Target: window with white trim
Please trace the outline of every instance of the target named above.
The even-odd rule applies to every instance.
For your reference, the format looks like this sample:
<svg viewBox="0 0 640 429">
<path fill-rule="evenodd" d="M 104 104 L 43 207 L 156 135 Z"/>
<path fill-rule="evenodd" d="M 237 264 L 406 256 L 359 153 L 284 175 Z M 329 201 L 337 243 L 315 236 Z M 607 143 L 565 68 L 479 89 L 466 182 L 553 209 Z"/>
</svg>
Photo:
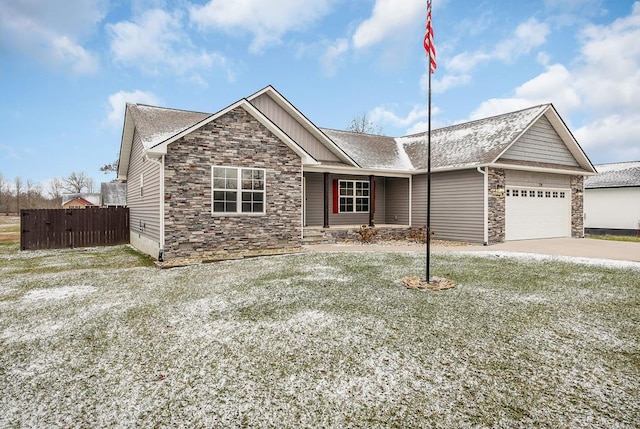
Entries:
<svg viewBox="0 0 640 429">
<path fill-rule="evenodd" d="M 215 214 L 261 214 L 265 213 L 265 169 L 227 167 L 212 166 L 212 212 Z"/>
<path fill-rule="evenodd" d="M 354 212 L 356 213 L 369 212 L 369 200 L 370 190 L 368 181 L 344 180 L 339 180 L 339 213 L 345 213 Z"/>
</svg>

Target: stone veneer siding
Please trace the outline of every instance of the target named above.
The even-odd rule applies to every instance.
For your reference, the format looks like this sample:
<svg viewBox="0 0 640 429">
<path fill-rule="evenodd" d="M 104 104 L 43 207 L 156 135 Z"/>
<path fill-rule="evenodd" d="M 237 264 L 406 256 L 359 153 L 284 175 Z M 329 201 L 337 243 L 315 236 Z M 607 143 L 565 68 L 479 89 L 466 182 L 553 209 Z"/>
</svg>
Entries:
<svg viewBox="0 0 640 429">
<path fill-rule="evenodd" d="M 584 238 L 584 176 L 571 176 L 570 182 L 571 192 L 571 236 L 575 238 Z M 577 195 L 577 190 L 582 190 L 581 195 Z"/>
<path fill-rule="evenodd" d="M 504 169 L 496 169 L 490 168 L 488 172 L 488 244 L 492 244 L 504 242 L 505 238 L 506 217 L 505 214 L 505 193 L 499 194 L 497 192 L 498 186 L 502 186 L 503 191 L 506 189 L 506 178 Z"/>
<path fill-rule="evenodd" d="M 275 249 L 288 249 L 301 247 L 302 162 L 297 154 L 242 108 L 239 107 L 169 145 L 165 161 L 165 186 L 164 190 L 165 228 L 164 259 L 169 260 L 176 258 L 192 258 L 203 259 L 231 255 L 238 256 L 256 254 Z M 232 167 L 261 168 L 266 169 L 266 210 L 264 215 L 212 215 L 212 165 Z"/>
</svg>

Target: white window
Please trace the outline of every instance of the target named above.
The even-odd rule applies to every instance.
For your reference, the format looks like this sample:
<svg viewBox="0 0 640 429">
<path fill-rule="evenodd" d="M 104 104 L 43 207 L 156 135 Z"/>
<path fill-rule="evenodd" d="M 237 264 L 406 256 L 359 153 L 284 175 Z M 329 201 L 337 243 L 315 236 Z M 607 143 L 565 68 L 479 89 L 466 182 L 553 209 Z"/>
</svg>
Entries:
<svg viewBox="0 0 640 429">
<path fill-rule="evenodd" d="M 265 214 L 265 169 L 241 168 L 212 166 L 212 213 L 217 214 Z"/>
<path fill-rule="evenodd" d="M 140 193 L 140 197 L 143 197 L 144 193 L 144 176 L 142 172 L 140 175 L 139 185 Z"/>
<path fill-rule="evenodd" d="M 358 212 L 369 212 L 369 182 L 363 181 L 339 180 L 339 213 Z"/>
</svg>

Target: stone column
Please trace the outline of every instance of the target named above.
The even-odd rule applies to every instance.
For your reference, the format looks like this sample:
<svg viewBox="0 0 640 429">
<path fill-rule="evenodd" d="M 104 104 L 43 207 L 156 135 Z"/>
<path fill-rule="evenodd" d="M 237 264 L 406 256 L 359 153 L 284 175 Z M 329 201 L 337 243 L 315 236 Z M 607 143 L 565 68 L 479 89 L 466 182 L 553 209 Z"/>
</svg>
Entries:
<svg viewBox="0 0 640 429">
<path fill-rule="evenodd" d="M 571 236 L 575 238 L 584 238 L 584 176 L 571 176 L 570 184 L 571 188 Z"/>
<path fill-rule="evenodd" d="M 497 169 L 489 168 L 488 173 L 488 214 L 488 244 L 504 242 L 505 238 L 505 225 L 506 221 L 505 210 L 505 196 L 506 184 L 505 171 L 502 169 Z"/>
</svg>

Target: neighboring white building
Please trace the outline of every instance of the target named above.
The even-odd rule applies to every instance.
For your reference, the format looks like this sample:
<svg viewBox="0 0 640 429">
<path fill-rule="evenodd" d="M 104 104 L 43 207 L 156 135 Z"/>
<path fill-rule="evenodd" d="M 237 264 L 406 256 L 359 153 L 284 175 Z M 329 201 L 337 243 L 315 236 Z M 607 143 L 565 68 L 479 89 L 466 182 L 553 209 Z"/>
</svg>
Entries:
<svg viewBox="0 0 640 429">
<path fill-rule="evenodd" d="M 585 183 L 584 209 L 585 221 L 585 232 L 599 234 L 606 233 L 620 235 L 637 235 L 640 230 L 640 161 L 609 164 L 601 164 L 595 166 L 600 174 L 586 178 Z"/>
</svg>

